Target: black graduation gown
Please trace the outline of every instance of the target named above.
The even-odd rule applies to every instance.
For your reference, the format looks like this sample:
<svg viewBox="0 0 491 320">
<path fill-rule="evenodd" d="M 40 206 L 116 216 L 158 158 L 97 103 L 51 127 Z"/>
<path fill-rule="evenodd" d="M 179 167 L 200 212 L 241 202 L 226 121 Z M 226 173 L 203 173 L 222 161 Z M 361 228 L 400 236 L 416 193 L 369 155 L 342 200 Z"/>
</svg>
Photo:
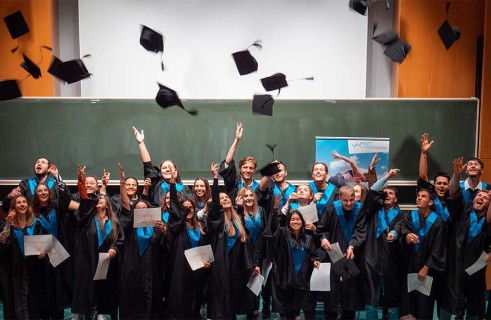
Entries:
<svg viewBox="0 0 491 320">
<path fill-rule="evenodd" d="M 15 319 L 26 320 L 34 318 L 39 316 L 43 307 L 42 302 L 40 298 L 43 293 L 42 283 L 38 279 L 43 262 L 36 256 L 29 256 L 25 257 L 22 252 L 19 243 L 13 230 L 14 228 L 10 226 L 10 234 L 5 243 L 0 243 L 5 258 L 8 259 L 10 266 L 10 284 L 12 289 Z M 39 235 L 41 231 L 41 226 L 38 220 L 34 228 L 33 235 Z M 0 221 L 0 232 L 5 228 L 6 220 Z M 26 228 L 22 230 L 24 235 L 27 235 Z"/>
<path fill-rule="evenodd" d="M 401 274 L 402 268 L 401 259 L 402 259 L 400 242 L 403 217 L 404 213 L 400 212 L 395 216 L 389 225 L 389 230 L 385 230 L 377 239 L 378 215 L 379 210 L 383 208 L 384 193 L 371 190 L 369 190 L 363 204 L 362 212 L 365 216 L 366 230 L 366 238 L 363 250 L 360 257 L 360 275 L 363 285 L 363 291 L 365 299 L 365 303 L 371 305 L 378 305 L 379 299 L 377 298 L 381 285 L 383 289 L 383 295 L 380 299 L 380 304 L 386 308 L 398 307 L 400 296 L 402 276 Z M 398 238 L 389 244 L 387 241 L 387 236 L 388 232 L 393 230 L 397 232 Z"/>
<path fill-rule="evenodd" d="M 485 281 L 486 267 L 472 275 L 468 275 L 464 270 L 475 263 L 483 251 L 488 252 L 489 243 L 486 232 L 489 226 L 486 220 L 483 221 L 481 232 L 468 245 L 467 242 L 469 232 L 471 205 L 465 203 L 461 193 L 457 197 L 445 199 L 449 209 L 453 222 L 448 244 L 447 267 L 448 268 L 442 308 L 451 313 L 457 315 L 464 315 L 465 301 L 467 299 L 468 314 L 471 311 L 471 315 L 477 315 L 477 312 L 483 314 L 480 309 L 484 309 L 484 293 L 486 289 L 486 279 Z"/>
<path fill-rule="evenodd" d="M 365 240 L 366 236 L 365 216 L 361 208 L 355 222 L 353 234 L 349 240 L 346 239 L 339 221 L 333 204 L 329 204 L 325 208 L 323 213 L 317 226 L 317 235 L 320 240 L 326 238 L 331 244 L 338 242 L 342 252 L 345 253 L 349 245 L 354 246 L 354 263 L 358 266 L 361 253 L 362 246 Z M 326 301 L 327 305 L 324 306 L 326 311 L 335 311 L 342 312 L 342 310 L 348 310 L 355 311 L 364 309 L 362 290 L 361 278 L 359 275 L 352 277 L 348 280 L 342 281 L 331 272 L 331 291 L 326 293 Z M 329 255 L 326 254 L 325 262 L 331 262 Z M 352 215 L 349 219 L 355 219 Z M 342 260 L 336 263 L 342 263 Z"/>
<path fill-rule="evenodd" d="M 149 192 L 149 199 L 151 204 L 155 206 L 160 206 L 162 202 L 162 198 L 164 194 L 163 192 L 162 185 L 164 181 L 162 177 L 160 169 L 156 167 L 150 162 L 143 162 L 144 174 L 144 178 L 151 178 L 151 184 Z M 185 187 L 180 192 L 183 196 L 183 197 L 191 199 L 192 195 L 191 189 L 187 186 L 183 186 Z"/>
<path fill-rule="evenodd" d="M 235 204 L 235 200 L 238 194 L 239 188 L 240 183 L 241 185 L 242 180 L 241 176 L 237 171 L 235 163 L 235 160 L 232 160 L 230 164 L 225 168 L 225 160 L 220 164 L 219 173 L 222 178 L 223 178 L 226 192 L 229 196 L 233 204 Z M 257 193 L 259 193 L 259 185 L 254 179 L 251 187 L 256 186 L 252 189 Z"/>
<path fill-rule="evenodd" d="M 169 217 L 168 224 L 169 234 L 168 234 L 170 249 L 168 264 L 168 275 L 169 283 L 168 302 L 166 315 L 166 319 L 201 319 L 200 308 L 203 303 L 205 282 L 209 270 L 203 268 L 193 271 L 190 266 L 184 254 L 185 250 L 192 248 L 189 234 L 187 230 L 186 218 L 188 210 L 178 202 L 175 185 L 171 185 L 171 207 L 169 211 Z M 205 228 L 205 235 L 201 234 L 199 241 L 198 246 L 202 246 L 208 243 L 208 233 Z"/>
<path fill-rule="evenodd" d="M 159 319 L 163 318 L 164 312 L 164 304 L 163 300 L 164 296 L 165 262 L 168 248 L 167 241 L 162 232 L 155 228 L 147 248 L 140 257 L 137 234 L 137 229 L 133 228 L 133 208 L 130 212 L 123 208 L 121 210 L 120 222 L 125 235 L 125 244 L 123 252 L 120 258 L 121 268 L 121 279 L 119 309 L 120 319 Z"/>
<path fill-rule="evenodd" d="M 433 315 L 436 288 L 433 285 L 429 297 L 415 290 L 408 294 L 407 281 L 407 275 L 411 273 L 418 273 L 425 265 L 429 267 L 428 275 L 434 277 L 434 271 L 443 271 L 445 266 L 446 259 L 444 245 L 444 221 L 438 215 L 422 242 L 421 242 L 418 251 L 414 244 L 406 244 L 405 239 L 408 233 L 414 233 L 411 213 L 409 212 L 404 214 L 401 240 L 403 244 L 404 257 L 403 258 L 403 265 L 407 267 L 403 270 L 402 292 L 400 310 L 400 315 L 403 316 L 410 314 L 419 319 L 431 319 Z"/>
<path fill-rule="evenodd" d="M 114 249 L 119 254 L 122 252 L 124 244 L 124 237 L 122 228 L 118 227 L 118 239 L 113 244 L 108 236 L 99 249 L 97 232 L 94 220 L 96 213 L 97 198 L 90 199 L 81 199 L 79 210 L 76 215 L 77 223 L 76 237 L 74 257 L 74 266 L 75 270 L 73 300 L 72 301 L 72 313 L 89 315 L 93 312 L 94 302 L 91 296 L 95 292 L 97 299 L 97 313 L 114 315 L 117 311 L 118 298 L 117 293 L 117 288 L 119 283 L 118 274 L 118 256 L 111 260 L 106 280 L 93 280 L 97 266 L 100 252 L 108 252 L 109 249 Z"/>
</svg>

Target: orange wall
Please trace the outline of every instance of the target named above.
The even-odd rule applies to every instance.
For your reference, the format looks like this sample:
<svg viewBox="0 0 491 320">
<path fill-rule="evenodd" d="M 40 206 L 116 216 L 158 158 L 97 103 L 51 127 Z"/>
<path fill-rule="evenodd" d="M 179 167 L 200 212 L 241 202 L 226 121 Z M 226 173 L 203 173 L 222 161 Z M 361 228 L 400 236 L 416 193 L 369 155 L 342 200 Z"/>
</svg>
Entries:
<svg viewBox="0 0 491 320">
<path fill-rule="evenodd" d="M 491 183 L 491 1 L 486 1 L 485 15 L 484 54 L 482 86 L 481 112 L 481 140 L 480 157 L 485 161 L 485 171 L 483 175 L 483 180 Z"/>
<path fill-rule="evenodd" d="M 21 91 L 24 96 L 53 96 L 53 77 L 47 73 L 51 59 L 51 53 L 46 50 L 40 51 L 40 45 L 52 46 L 52 36 L 53 4 L 51 0 L 1 0 L 0 11 L 1 20 L 0 23 L 0 59 L 1 63 L 0 74 L 0 79 L 19 79 Z M 18 42 L 12 39 L 2 18 L 19 10 L 21 10 L 31 32 L 19 38 L 20 47 L 13 55 L 10 50 L 16 47 Z M 24 53 L 41 68 L 42 77 L 34 80 L 31 76 L 26 77 L 28 74 L 20 65 L 23 61 L 22 53 Z"/>
</svg>

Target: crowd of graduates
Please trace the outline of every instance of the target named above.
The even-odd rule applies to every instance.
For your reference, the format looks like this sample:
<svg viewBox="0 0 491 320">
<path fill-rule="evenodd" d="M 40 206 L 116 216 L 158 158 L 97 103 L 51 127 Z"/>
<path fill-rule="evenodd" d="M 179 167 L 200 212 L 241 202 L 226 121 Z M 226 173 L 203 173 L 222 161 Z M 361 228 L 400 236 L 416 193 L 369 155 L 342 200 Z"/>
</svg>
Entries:
<svg viewBox="0 0 491 320">
<path fill-rule="evenodd" d="M 155 167 L 145 144 L 144 132 L 132 128 L 144 168 L 144 184 L 141 188 L 136 177 L 125 177 L 123 167 L 119 164 L 120 192 L 114 196 L 105 192 L 110 173 L 104 171 L 101 186 L 96 177 L 86 175 L 86 167 L 78 167 L 78 193 L 72 194 L 61 178 L 55 165 L 45 158 L 38 158 L 34 166 L 35 176 L 21 181 L 1 203 L 8 217 L 0 223 L 0 262 L 4 317 L 8 319 L 64 319 L 64 310 L 70 307 L 75 319 L 203 319 L 235 319 L 239 314 L 253 320 L 260 312 L 265 319 L 275 313 L 286 319 L 315 319 L 317 303 L 323 302 L 323 319 L 355 319 L 357 311 L 365 310 L 367 319 L 378 319 L 378 309 L 382 308 L 384 319 L 433 319 L 435 307 L 439 318 L 486 319 L 486 297 L 485 267 L 469 274 L 465 270 L 481 259 L 490 262 L 491 234 L 488 229 L 491 218 L 489 185 L 479 179 L 485 166 L 479 158 L 453 160 L 453 173 L 438 172 L 431 183 L 428 172 L 428 155 L 433 144 L 427 133 L 422 135 L 415 211 L 401 211 L 398 205 L 398 190 L 386 182 L 399 172 L 391 168 L 377 181 L 375 170 L 378 159 L 376 153 L 365 174 L 348 158 L 333 152 L 333 157 L 348 162 L 352 169 L 329 177 L 327 164 L 319 162 L 312 165 L 312 182 L 295 186 L 288 182 L 285 162 L 274 161 L 261 170 L 262 179 L 258 182 L 253 179 L 258 164 L 253 157 L 242 158 L 236 166 L 234 158 L 244 127 L 238 122 L 234 141 L 222 163 L 211 163 L 210 169 L 213 181 L 198 177 L 191 188 L 182 183 L 177 165 L 170 159 Z M 71 256 L 54 268 L 45 252 L 37 256 L 24 256 L 24 236 L 49 234 L 56 238 Z M 309 291 L 312 271 L 322 263 L 331 263 L 330 291 L 318 292 Z M 185 256 L 185 250 L 211 244 L 214 262 L 203 261 L 203 267 L 193 271 Z M 162 217 L 151 227 L 133 227 L 134 209 L 161 207 Z M 269 264 L 271 269 L 261 293 L 262 307 L 259 311 L 259 298 L 247 286 L 253 275 L 265 274 Z M 93 280 L 99 263 L 99 253 L 107 253 L 110 260 L 107 276 L 104 280 Z M 408 289 L 411 274 L 422 284 L 432 279 L 430 294 Z M 306 221 L 299 209 L 315 204 L 319 221 Z M 333 263 L 329 255 L 338 245 L 344 257 Z M 225 187 L 218 186 L 220 175 Z M 461 182 L 463 171 L 468 176 Z"/>
</svg>

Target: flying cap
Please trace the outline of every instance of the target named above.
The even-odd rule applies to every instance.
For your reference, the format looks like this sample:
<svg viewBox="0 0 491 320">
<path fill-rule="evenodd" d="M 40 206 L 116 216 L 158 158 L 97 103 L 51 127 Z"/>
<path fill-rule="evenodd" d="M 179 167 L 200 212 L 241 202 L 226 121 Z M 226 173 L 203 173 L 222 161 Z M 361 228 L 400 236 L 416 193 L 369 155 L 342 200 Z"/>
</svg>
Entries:
<svg viewBox="0 0 491 320">
<path fill-rule="evenodd" d="M 278 162 L 271 162 L 273 163 L 269 163 L 259 170 L 261 175 L 264 176 L 272 176 L 275 174 L 280 172 L 281 170 L 278 165 L 280 163 Z"/>
<path fill-rule="evenodd" d="M 142 28 L 140 38 L 140 44 L 148 51 L 155 52 L 153 53 L 163 52 L 164 47 L 162 34 L 159 33 L 154 30 L 149 28 L 142 24 Z"/>
<path fill-rule="evenodd" d="M 41 77 L 41 71 L 39 67 L 31 60 L 24 54 L 23 55 L 24 62 L 21 65 L 21 67 L 25 69 L 34 79 L 39 79 L 37 78 Z"/>
<path fill-rule="evenodd" d="M 263 94 L 265 95 L 254 95 L 252 106 L 252 112 L 255 114 L 259 114 L 268 116 L 272 116 L 274 100 L 272 96 L 267 94 Z"/>
<path fill-rule="evenodd" d="M 63 62 L 55 56 L 53 56 L 53 60 L 48 70 L 49 73 L 61 80 L 69 84 L 74 83 L 91 76 L 81 59 L 76 59 Z"/>
<path fill-rule="evenodd" d="M 288 86 L 288 83 L 287 83 L 285 74 L 281 73 L 277 73 L 273 75 L 268 77 L 266 77 L 261 79 L 261 82 L 263 86 L 266 91 L 271 91 L 280 89 Z"/>
<path fill-rule="evenodd" d="M 399 38 L 397 34 L 393 30 L 388 31 L 373 37 L 372 39 L 377 42 L 383 45 L 388 45 L 384 52 L 385 55 L 395 62 L 402 63 L 406 57 L 411 48 L 411 46 Z"/>
<path fill-rule="evenodd" d="M 355 11 L 364 16 L 368 7 L 367 1 L 361 0 L 350 0 L 349 3 L 349 7 Z"/>
<path fill-rule="evenodd" d="M 165 109 L 166 108 L 173 106 L 178 106 L 188 113 L 192 115 L 197 115 L 197 111 L 187 111 L 184 107 L 180 99 L 177 94 L 177 92 L 170 88 L 158 83 L 159 87 L 157 94 L 155 99 L 158 105 Z"/>
<path fill-rule="evenodd" d="M 258 63 L 254 57 L 247 48 L 246 50 L 233 53 L 232 56 L 235 62 L 237 68 L 240 75 L 244 75 L 249 74 L 258 70 Z M 261 41 L 257 39 L 251 46 L 261 49 L 262 48 Z"/>
<path fill-rule="evenodd" d="M 22 36 L 27 33 L 29 33 L 29 28 L 23 16 L 21 11 L 18 11 L 3 18 L 6 24 L 12 39 L 16 39 Z"/>
<path fill-rule="evenodd" d="M 0 101 L 15 99 L 22 96 L 20 89 L 16 80 L 5 80 L 0 82 Z"/>
<path fill-rule="evenodd" d="M 439 36 L 443 43 L 447 51 L 452 46 L 454 42 L 458 40 L 460 37 L 461 33 L 459 28 L 455 26 L 452 26 L 448 21 L 446 19 L 438 30 L 438 32 Z"/>
</svg>

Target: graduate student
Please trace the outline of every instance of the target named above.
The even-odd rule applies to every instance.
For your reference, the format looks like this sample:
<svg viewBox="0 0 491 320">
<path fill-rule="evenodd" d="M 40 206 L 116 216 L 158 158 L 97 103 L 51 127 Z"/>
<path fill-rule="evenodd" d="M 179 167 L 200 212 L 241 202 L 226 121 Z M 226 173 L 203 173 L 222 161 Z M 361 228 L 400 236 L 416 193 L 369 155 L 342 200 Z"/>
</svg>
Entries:
<svg viewBox="0 0 491 320">
<path fill-rule="evenodd" d="M 468 159 L 464 168 L 467 175 L 466 181 L 460 182 L 459 186 L 462 190 L 463 196 L 467 203 L 472 204 L 472 201 L 476 195 L 479 190 L 491 190 L 491 185 L 485 182 L 480 180 L 480 178 L 484 170 L 484 162 L 480 159 L 476 157 L 472 157 Z"/>
<path fill-rule="evenodd" d="M 287 216 L 288 212 L 311 204 L 314 200 L 314 195 L 313 190 L 309 187 L 311 186 L 306 184 L 298 185 L 294 192 L 290 194 L 288 200 L 285 204 L 281 209 L 281 213 L 285 216 Z M 305 228 L 309 235 L 313 235 L 316 230 L 316 226 L 310 222 L 306 222 Z M 280 222 L 285 219 L 280 218 Z"/>
<path fill-rule="evenodd" d="M 197 206 L 197 214 L 196 212 L 197 217 L 200 222 L 205 220 L 208 209 L 207 204 L 211 199 L 211 188 L 207 179 L 203 177 L 199 177 L 195 179 L 193 186 L 193 190 L 192 190 L 194 198 L 194 202 Z"/>
<path fill-rule="evenodd" d="M 121 261 L 121 278 L 119 308 L 120 319 L 161 319 L 164 315 L 164 293 L 165 263 L 168 246 L 164 236 L 165 230 L 164 223 L 160 220 L 156 220 L 153 227 L 133 227 L 134 219 L 134 209 L 150 208 L 150 203 L 144 200 L 139 200 L 131 206 L 127 192 L 126 181 L 123 169 L 120 165 L 120 196 L 122 208 L 120 217 L 121 227 L 124 231 L 125 237 L 125 243 Z"/>
<path fill-rule="evenodd" d="M 138 180 L 134 177 L 126 177 L 123 182 L 124 182 L 125 191 L 128 197 L 128 201 L 131 207 L 134 208 L 134 205 L 142 198 L 139 194 L 139 185 Z M 121 192 L 118 194 L 112 195 L 110 199 L 113 206 L 114 211 L 119 215 L 120 215 L 122 209 L 122 205 Z"/>
<path fill-rule="evenodd" d="M 425 189 L 420 189 L 417 194 L 416 201 L 417 210 L 414 210 L 404 216 L 401 239 L 404 245 L 404 254 L 403 263 L 406 267 L 404 273 L 406 276 L 410 274 L 417 274 L 418 281 L 424 281 L 427 276 L 433 276 L 434 271 L 442 271 L 445 266 L 444 233 L 444 222 L 432 209 L 434 201 L 434 195 L 432 191 Z M 431 319 L 433 315 L 436 288 L 433 285 L 429 296 L 428 296 L 416 290 L 408 292 L 408 283 L 407 278 L 402 281 L 403 287 L 400 311 L 401 318 L 410 315 L 419 319 Z"/>
<path fill-rule="evenodd" d="M 87 192 L 83 167 L 78 168 L 78 189 L 81 199 L 80 206 L 76 215 L 76 235 L 74 262 L 75 270 L 74 292 L 72 303 L 72 312 L 80 316 L 91 318 L 96 314 L 98 318 L 102 318 L 104 314 L 109 314 L 113 319 L 117 319 L 117 309 L 118 301 L 117 288 L 119 283 L 118 274 L 118 255 L 122 252 L 124 244 L 123 231 L 116 215 L 112 209 L 109 197 L 101 195 L 100 197 L 89 196 Z M 107 253 L 110 260 L 109 268 L 106 280 L 93 280 L 99 260 L 99 253 Z"/>
<path fill-rule="evenodd" d="M 326 319 L 336 319 L 339 313 L 342 319 L 354 319 L 356 311 L 363 309 L 362 297 L 358 266 L 358 257 L 361 252 L 361 247 L 365 239 L 366 233 L 364 226 L 365 222 L 365 215 L 361 213 L 362 204 L 354 201 L 354 191 L 352 187 L 344 186 L 339 189 L 340 199 L 325 207 L 324 211 L 317 226 L 317 234 L 321 243 L 321 248 L 327 251 L 332 251 L 332 243 L 338 243 L 343 254 L 345 254 L 346 258 L 338 261 L 332 265 L 331 280 L 331 291 L 326 293 L 324 297 L 324 314 Z M 326 255 L 326 262 L 331 262 L 330 257 Z"/>
<path fill-rule="evenodd" d="M 334 184 L 327 182 L 328 174 L 328 168 L 326 164 L 322 162 L 318 162 L 313 165 L 311 169 L 311 173 L 313 180 L 308 184 L 314 193 L 314 198 L 315 196 L 317 210 L 320 217 L 323 213 L 326 206 L 334 201 L 338 198 L 338 190 Z"/>
<path fill-rule="evenodd" d="M 237 147 L 239 142 L 242 138 L 243 134 L 243 123 L 237 123 L 235 138 L 228 152 L 224 161 L 220 165 L 219 174 L 224 180 L 225 188 L 228 195 L 234 202 L 238 191 L 244 186 L 250 186 L 255 193 L 259 187 L 259 183 L 253 179 L 253 178 L 257 165 L 256 159 L 250 156 L 243 158 L 239 161 L 239 174 L 237 171 L 234 158 Z"/>
<path fill-rule="evenodd" d="M 150 178 L 152 183 L 150 190 L 149 198 L 152 205 L 161 205 L 162 197 L 169 191 L 169 182 L 171 178 L 171 170 L 175 170 L 177 172 L 176 187 L 177 191 L 187 197 L 191 197 L 192 195 L 190 188 L 183 185 L 176 164 L 171 160 L 164 160 L 157 169 L 152 163 L 151 158 L 144 141 L 144 134 L 143 130 L 140 132 L 133 126 L 133 132 L 138 145 L 140 154 L 143 164 L 145 178 Z"/>
<path fill-rule="evenodd" d="M 489 252 L 489 241 L 486 234 L 491 218 L 490 200 L 491 196 L 489 191 L 483 190 L 478 191 L 471 205 L 466 202 L 459 186 L 460 176 L 465 167 L 462 157 L 453 161 L 454 170 L 450 185 L 449 196 L 446 200 L 453 224 L 452 232 L 448 244 L 448 269 L 441 313 L 441 319 L 450 319 L 452 314 L 462 318 L 465 312 L 468 319 L 484 319 L 486 282 L 485 280 L 486 268 L 481 269 L 471 275 L 464 271 L 476 262 L 483 252 L 487 253 L 486 262 L 490 263 L 491 259 Z"/>
</svg>

